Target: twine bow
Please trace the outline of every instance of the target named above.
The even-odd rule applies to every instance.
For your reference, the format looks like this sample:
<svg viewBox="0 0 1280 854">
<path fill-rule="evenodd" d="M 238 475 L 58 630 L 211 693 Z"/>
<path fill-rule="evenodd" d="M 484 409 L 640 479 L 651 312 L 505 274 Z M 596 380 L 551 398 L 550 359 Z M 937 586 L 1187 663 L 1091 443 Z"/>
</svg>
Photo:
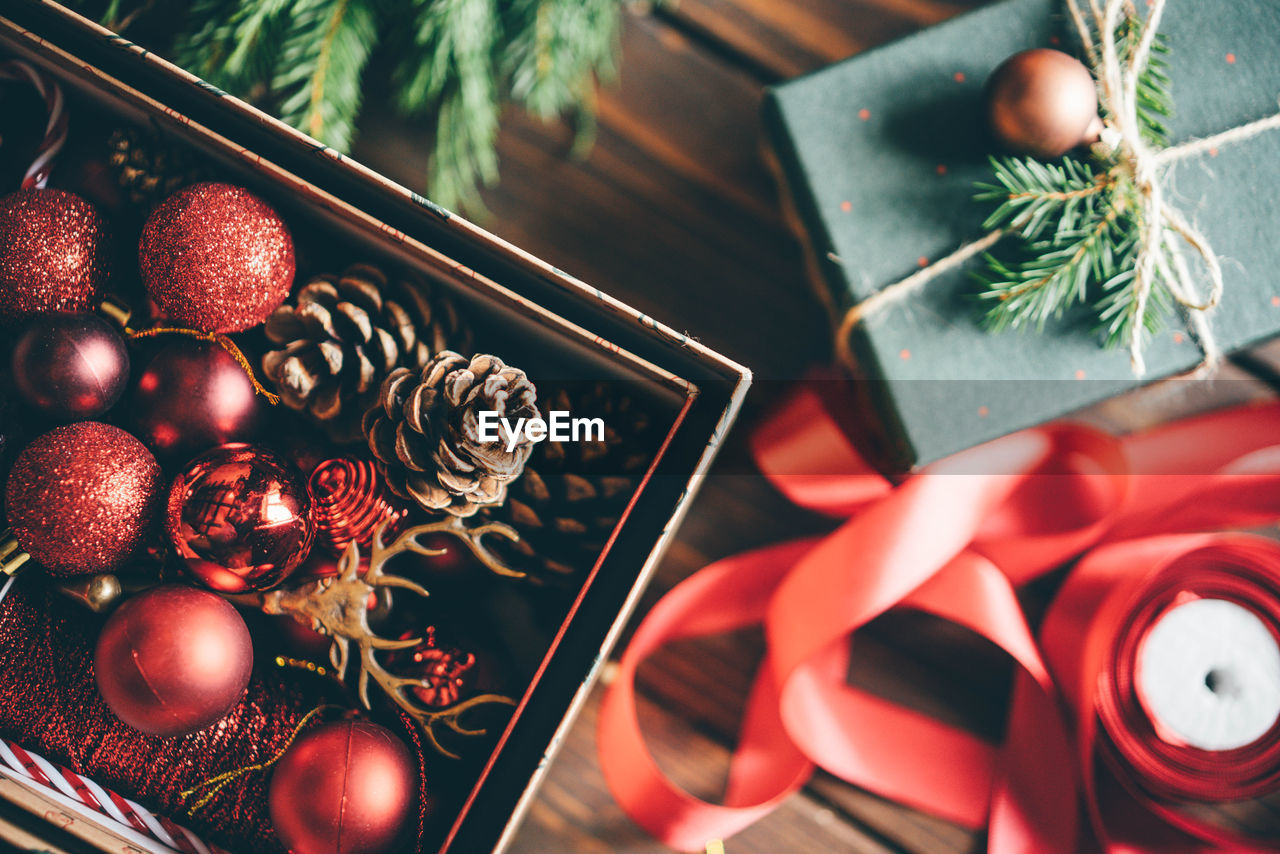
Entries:
<svg viewBox="0 0 1280 854">
<path fill-rule="evenodd" d="M 1220 301 L 1224 290 L 1221 266 L 1207 237 L 1164 198 L 1163 177 L 1171 164 L 1280 127 L 1280 112 L 1212 136 L 1169 147 L 1152 146 L 1143 138 L 1138 109 L 1138 83 L 1151 58 L 1152 49 L 1167 0 L 1152 0 L 1133 50 L 1123 52 L 1115 37 L 1122 15 L 1137 16 L 1130 0 L 1088 0 L 1088 19 L 1077 0 L 1067 0 L 1068 9 L 1097 82 L 1104 127 L 1098 145 L 1135 186 L 1140 229 L 1132 282 L 1137 317 L 1143 316 L 1155 282 L 1160 279 L 1189 318 L 1191 332 L 1204 356 L 1192 375 L 1201 376 L 1212 373 L 1223 357 L 1208 321 L 1208 314 Z M 840 360 L 852 368 L 856 362 L 850 342 L 851 331 L 860 323 L 914 293 L 941 274 L 957 268 L 999 242 L 1010 230 L 991 231 L 930 265 L 860 301 L 846 312 L 838 329 L 836 344 Z M 1134 323 L 1126 341 L 1133 373 L 1140 377 L 1147 371 L 1143 354 L 1143 324 Z M 1208 279 L 1208 294 L 1199 298 L 1188 251 L 1200 259 Z"/>
</svg>

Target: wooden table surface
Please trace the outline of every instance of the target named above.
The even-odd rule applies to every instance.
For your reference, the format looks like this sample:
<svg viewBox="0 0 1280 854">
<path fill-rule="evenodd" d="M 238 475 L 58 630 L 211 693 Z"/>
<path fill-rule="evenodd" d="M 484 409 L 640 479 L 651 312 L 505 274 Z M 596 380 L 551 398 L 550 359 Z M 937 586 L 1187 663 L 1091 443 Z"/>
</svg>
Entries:
<svg viewBox="0 0 1280 854">
<path fill-rule="evenodd" d="M 721 462 L 706 484 L 641 607 L 642 614 L 662 592 L 710 561 L 747 548 L 829 527 L 829 523 L 790 507 L 760 478 L 743 474 L 743 441 L 756 413 L 809 364 L 829 359 L 830 338 L 822 312 L 806 284 L 798 245 L 783 224 L 773 182 L 761 157 L 760 105 L 765 87 L 960 13 L 969 5 L 943 0 L 682 0 L 674 6 L 634 9 L 626 18 L 620 86 L 601 92 L 598 144 L 585 160 L 570 159 L 572 132 L 566 124 L 545 124 L 510 111 L 501 137 L 502 183 L 486 195 L 487 228 L 751 367 L 759 382 Z M 661 764 L 694 793 L 718 797 L 743 698 L 762 647 L 760 636 L 748 632 L 670 648 L 641 672 L 643 722 Z M 990 650 L 951 629 L 921 621 L 888 620 L 859 643 L 854 678 L 998 739 L 1009 671 Z M 883 852 L 959 852 L 983 848 L 983 839 L 953 825 L 898 806 L 821 774 L 776 812 L 726 843 L 730 854 L 830 851 Z M 628 821 L 608 795 L 597 764 L 594 735 L 599 689 L 575 726 L 513 846 L 515 853 L 665 851 Z M 1216 384 L 1165 383 L 1092 409 L 1091 419 L 1125 430 L 1222 403 L 1272 394 L 1266 384 L 1231 364 Z M 428 154 L 419 147 L 430 128 L 408 126 L 375 100 L 366 106 L 356 158 L 405 183 L 420 188 Z M 1247 364 L 1253 373 L 1270 377 L 1274 357 L 1262 350 Z"/>
</svg>

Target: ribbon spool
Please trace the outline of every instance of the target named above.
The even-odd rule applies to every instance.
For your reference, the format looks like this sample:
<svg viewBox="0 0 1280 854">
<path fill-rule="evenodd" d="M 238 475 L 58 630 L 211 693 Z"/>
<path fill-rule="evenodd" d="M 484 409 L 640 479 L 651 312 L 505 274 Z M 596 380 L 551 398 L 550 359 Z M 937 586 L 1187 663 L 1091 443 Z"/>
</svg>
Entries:
<svg viewBox="0 0 1280 854">
<path fill-rule="evenodd" d="M 1104 547 L 1088 555 L 1070 575 L 1045 620 L 1041 640 L 1052 670 L 1076 715 L 1078 733 L 1087 736 L 1097 721 L 1096 749 L 1107 770 L 1136 801 L 1171 824 L 1205 840 L 1221 844 L 1245 844 L 1245 838 L 1181 812 L 1180 805 L 1251 800 L 1280 789 L 1280 544 L 1244 534 L 1162 536 Z M 1124 837 L 1131 823 L 1104 798 L 1089 798 L 1099 835 Z M 1084 785 L 1095 786 L 1093 763 L 1085 758 Z"/>
</svg>

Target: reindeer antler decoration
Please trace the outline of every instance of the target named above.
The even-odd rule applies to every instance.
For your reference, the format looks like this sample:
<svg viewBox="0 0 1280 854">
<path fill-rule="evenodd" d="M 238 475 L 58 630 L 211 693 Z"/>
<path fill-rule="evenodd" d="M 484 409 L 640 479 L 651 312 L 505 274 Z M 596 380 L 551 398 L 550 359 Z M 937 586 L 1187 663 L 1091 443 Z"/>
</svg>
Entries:
<svg viewBox="0 0 1280 854">
<path fill-rule="evenodd" d="M 430 593 L 418 583 L 386 571 L 385 564 L 393 557 L 408 552 L 429 556 L 444 554 L 444 550 L 428 548 L 419 539 L 424 536 L 443 532 L 456 533 L 447 523 L 436 522 L 412 527 L 399 534 L 388 546 L 383 539 L 388 523 L 381 525 L 374 534 L 368 569 L 361 575 L 359 546 L 352 541 L 339 559 L 338 575 L 319 579 L 299 587 L 228 598 L 257 607 L 267 614 L 285 614 L 310 619 L 312 628 L 331 638 L 330 659 L 340 680 L 345 680 L 353 644 L 357 650 L 360 670 L 357 679 L 358 697 L 366 709 L 372 708 L 368 690 L 371 681 L 416 722 L 429 743 L 444 756 L 459 758 L 440 743 L 435 728 L 442 725 L 463 736 L 482 736 L 486 730 L 466 728 L 459 720 L 465 712 L 485 704 L 515 705 L 514 699 L 498 694 L 481 694 L 444 708 L 429 708 L 416 697 L 412 689 L 424 686 L 423 680 L 394 675 L 379 661 L 378 653 L 414 648 L 425 641 L 421 638 L 395 640 L 379 636 L 368 623 L 368 599 L 381 588 L 401 588 L 426 598 Z M 487 552 L 478 540 L 487 529 L 463 538 L 482 561 Z"/>
</svg>

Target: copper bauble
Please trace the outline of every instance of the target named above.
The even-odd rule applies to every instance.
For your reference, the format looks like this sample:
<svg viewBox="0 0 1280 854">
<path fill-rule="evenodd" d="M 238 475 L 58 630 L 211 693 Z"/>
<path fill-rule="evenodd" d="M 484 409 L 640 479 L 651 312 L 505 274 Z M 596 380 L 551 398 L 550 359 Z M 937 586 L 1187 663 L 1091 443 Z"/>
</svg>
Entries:
<svg viewBox="0 0 1280 854">
<path fill-rule="evenodd" d="M 104 292 L 108 274 L 108 238 L 104 220 L 90 202 L 73 193 L 50 189 L 31 189 L 15 192 L 0 199 L 0 327 L 41 314 L 60 312 L 84 312 L 95 306 Z"/>
<path fill-rule="evenodd" d="M 265 590 L 278 585 L 307 558 L 314 535 L 310 501 L 300 473 L 276 454 L 247 444 L 224 445 L 196 458 L 175 478 L 170 490 L 165 527 L 176 554 L 185 560 L 187 572 L 202 584 L 220 592 L 237 593 Z"/>
<path fill-rule="evenodd" d="M 261 324 L 283 301 L 291 288 L 295 269 L 294 245 L 288 229 L 273 208 L 248 190 L 224 183 L 198 183 L 179 190 L 157 207 L 145 224 L 139 246 L 139 262 L 144 286 L 162 313 L 179 324 L 210 332 L 236 332 Z"/>
<path fill-rule="evenodd" d="M 136 434 L 161 457 L 187 457 L 225 443 L 252 439 L 257 429 L 261 414 L 253 384 L 241 366 L 221 347 L 214 343 L 182 341 L 168 346 L 156 355 L 139 376 L 131 396 L 128 409 Z"/>
<path fill-rule="evenodd" d="M 162 498 L 163 476 L 152 454 L 136 438 L 114 426 L 88 421 L 61 426 L 35 439 L 17 458 L 6 483 L 6 514 L 21 547 L 53 574 L 63 576 L 106 572 L 121 566 L 144 541 Z"/>
<path fill-rule="evenodd" d="M 404 838 L 416 810 L 417 765 L 402 742 L 391 731 L 365 720 L 348 720 L 323 725 L 301 736 L 274 769 L 269 790 L 269 808 L 273 827 L 284 846 L 294 854 L 373 854 L 408 849 Z"/>
<path fill-rule="evenodd" d="M 104 320 L 92 314 L 54 314 L 33 319 L 18 340 L 11 357 L 12 377 L 19 392 L 28 404 L 50 418 L 64 421 L 90 419 L 103 414 L 118 401 L 127 383 L 130 363 L 124 339 L 116 329 Z"/>
<path fill-rule="evenodd" d="M 179 736 L 199 731 L 219 721 L 239 702 L 249 682 L 253 660 L 252 641 L 246 625 L 233 606 L 214 594 L 188 587 L 161 586 L 125 601 L 105 623 L 97 644 L 94 659 L 95 677 L 100 693 L 110 709 L 123 723 L 150 735 Z"/>
<path fill-rule="evenodd" d="M 1049 49 L 1033 49 L 1016 54 L 1005 61 L 993 72 L 987 83 L 987 114 L 992 132 L 1003 145 L 1012 151 L 1044 159 L 1058 157 L 1095 136 L 1100 127 L 1096 86 L 1090 70 L 1078 60 L 1063 52 Z"/>
</svg>

